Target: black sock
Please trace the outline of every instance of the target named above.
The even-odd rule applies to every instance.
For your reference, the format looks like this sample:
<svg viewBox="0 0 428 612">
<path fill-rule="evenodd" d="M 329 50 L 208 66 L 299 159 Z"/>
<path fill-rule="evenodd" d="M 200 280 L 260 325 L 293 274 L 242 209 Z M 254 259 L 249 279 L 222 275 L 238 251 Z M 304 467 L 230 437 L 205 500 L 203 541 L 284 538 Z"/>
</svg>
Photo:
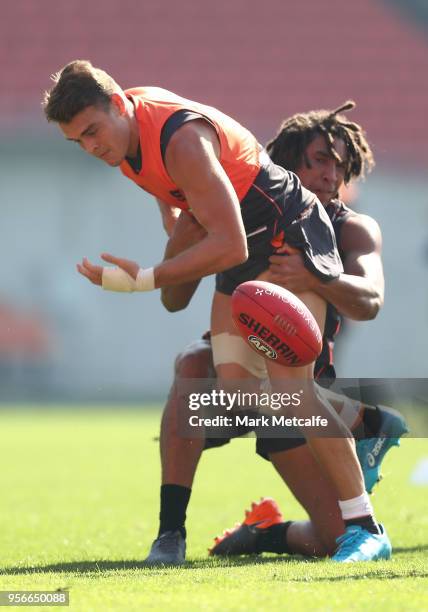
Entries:
<svg viewBox="0 0 428 612">
<path fill-rule="evenodd" d="M 180 531 L 183 537 L 186 537 L 185 523 L 187 507 L 190 499 L 191 489 L 180 485 L 168 484 L 163 484 L 160 490 L 160 516 L 159 514 L 160 523 L 158 536 L 167 531 Z"/>
<path fill-rule="evenodd" d="M 380 411 L 378 407 L 369 406 L 365 406 L 363 416 L 364 430 L 367 438 L 373 437 L 377 437 L 380 431 L 381 427 L 382 420 Z"/>
<path fill-rule="evenodd" d="M 381 532 L 378 525 L 374 519 L 374 517 L 368 514 L 367 516 L 350 519 L 344 521 L 346 528 L 352 525 L 356 525 L 360 526 L 371 533 L 376 534 L 380 534 Z"/>
<path fill-rule="evenodd" d="M 287 543 L 286 533 L 292 521 L 277 524 L 262 530 L 261 530 L 257 540 L 257 552 L 273 552 L 278 554 L 285 553 L 292 554 Z"/>
<path fill-rule="evenodd" d="M 378 436 L 381 426 L 381 415 L 379 409 L 375 406 L 365 405 L 363 404 L 362 420 L 352 431 L 354 437 L 357 441 L 359 440 L 376 437 Z"/>
</svg>

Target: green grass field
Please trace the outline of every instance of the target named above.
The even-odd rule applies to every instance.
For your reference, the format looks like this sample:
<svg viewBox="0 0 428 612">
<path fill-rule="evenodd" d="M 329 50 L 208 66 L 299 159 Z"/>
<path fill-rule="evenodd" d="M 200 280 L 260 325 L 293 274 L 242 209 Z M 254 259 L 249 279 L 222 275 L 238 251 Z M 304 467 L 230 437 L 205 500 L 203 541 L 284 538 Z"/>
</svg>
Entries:
<svg viewBox="0 0 428 612">
<path fill-rule="evenodd" d="M 266 556 L 224 562 L 207 558 L 207 550 L 214 535 L 242 518 L 244 509 L 251 500 L 267 495 L 276 497 L 286 518 L 303 518 L 304 514 L 269 465 L 254 455 L 254 440 L 238 440 L 228 446 L 205 453 L 198 473 L 188 514 L 188 565 L 183 568 L 161 569 L 144 568 L 142 562 L 156 533 L 159 489 L 158 429 L 160 412 L 155 410 L 140 411 L 117 408 L 91 410 L 78 407 L 60 411 L 5 409 L 0 412 L 1 433 L 0 544 L 0 590 L 50 590 L 69 588 L 71 609 L 80 611 L 183 610 L 366 610 L 375 608 L 393 610 L 428 610 L 428 488 L 410 485 L 409 476 L 417 461 L 428 455 L 428 440 L 405 440 L 401 448 L 392 450 L 385 461 L 384 478 L 373 497 L 377 515 L 387 527 L 396 552 L 390 562 L 342 565 L 327 561 L 305 561 L 288 557 Z"/>
</svg>

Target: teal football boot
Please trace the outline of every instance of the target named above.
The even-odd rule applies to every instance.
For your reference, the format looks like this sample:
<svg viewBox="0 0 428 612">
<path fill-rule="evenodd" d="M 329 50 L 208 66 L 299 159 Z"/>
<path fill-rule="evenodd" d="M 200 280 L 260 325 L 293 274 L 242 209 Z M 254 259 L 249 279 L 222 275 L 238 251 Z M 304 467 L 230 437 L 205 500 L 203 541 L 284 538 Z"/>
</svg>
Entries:
<svg viewBox="0 0 428 612">
<path fill-rule="evenodd" d="M 355 562 L 368 561 L 387 560 L 391 557 L 392 549 L 389 539 L 382 525 L 379 525 L 381 532 L 380 534 L 374 534 L 357 525 L 352 525 L 346 528 L 344 535 L 339 536 L 336 541 L 339 546 L 332 558 L 333 561 L 346 563 Z"/>
</svg>

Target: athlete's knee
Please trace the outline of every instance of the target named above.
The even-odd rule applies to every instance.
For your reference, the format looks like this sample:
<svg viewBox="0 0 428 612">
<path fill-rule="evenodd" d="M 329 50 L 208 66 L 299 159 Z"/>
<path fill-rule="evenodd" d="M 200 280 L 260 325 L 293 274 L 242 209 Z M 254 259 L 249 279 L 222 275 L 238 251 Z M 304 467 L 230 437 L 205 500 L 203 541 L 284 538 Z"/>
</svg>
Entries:
<svg viewBox="0 0 428 612">
<path fill-rule="evenodd" d="M 263 379 L 267 378 L 267 372 L 265 360 L 251 349 L 242 337 L 228 332 L 224 332 L 212 336 L 213 357 L 214 363 L 218 376 L 222 377 L 224 374 L 226 378 L 241 378 L 243 374 L 254 376 L 259 379 Z"/>
<path fill-rule="evenodd" d="M 210 344 L 204 340 L 189 346 L 182 352 L 177 355 L 175 362 L 175 379 L 194 378 L 209 378 L 213 376 L 214 371 L 212 363 L 212 352 Z"/>
</svg>

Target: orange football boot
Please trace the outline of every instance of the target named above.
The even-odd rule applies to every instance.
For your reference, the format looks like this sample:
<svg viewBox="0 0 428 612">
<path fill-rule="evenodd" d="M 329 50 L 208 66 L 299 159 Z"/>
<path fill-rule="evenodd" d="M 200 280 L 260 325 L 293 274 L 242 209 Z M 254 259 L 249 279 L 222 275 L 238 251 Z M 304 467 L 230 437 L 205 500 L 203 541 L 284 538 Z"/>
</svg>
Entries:
<svg viewBox="0 0 428 612">
<path fill-rule="evenodd" d="M 242 524 L 237 523 L 234 528 L 225 530 L 221 536 L 217 536 L 214 540 L 214 545 L 209 551 L 209 555 L 225 555 L 230 556 L 235 555 L 254 554 L 258 554 L 257 545 L 258 536 L 266 529 L 274 525 L 284 522 L 284 520 L 278 505 L 273 498 L 261 498 L 260 502 L 251 504 L 251 509 L 245 511 L 245 518 Z"/>
</svg>

